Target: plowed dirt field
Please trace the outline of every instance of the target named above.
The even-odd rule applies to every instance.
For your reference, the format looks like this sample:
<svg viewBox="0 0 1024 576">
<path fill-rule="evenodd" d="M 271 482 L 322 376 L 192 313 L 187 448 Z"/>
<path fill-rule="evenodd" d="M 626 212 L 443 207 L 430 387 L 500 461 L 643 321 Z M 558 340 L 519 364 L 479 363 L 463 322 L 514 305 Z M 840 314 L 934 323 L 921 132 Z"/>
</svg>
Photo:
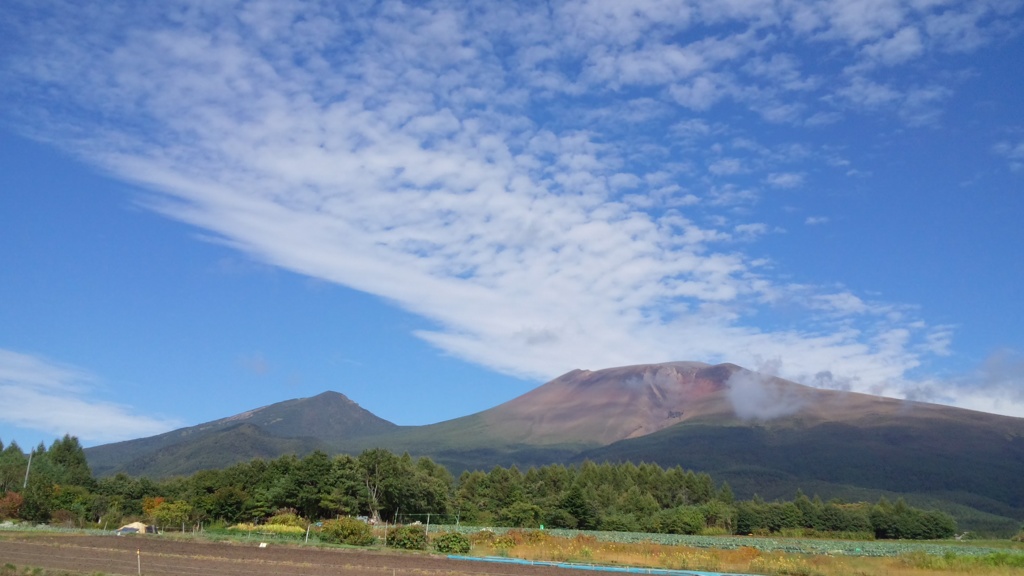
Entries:
<svg viewBox="0 0 1024 576">
<path fill-rule="evenodd" d="M 78 573 L 133 576 L 141 573 L 145 576 L 328 576 L 470 575 L 515 576 L 525 575 L 548 576 L 593 576 L 593 572 L 550 567 L 484 563 L 455 560 L 430 554 L 368 551 L 353 549 L 321 549 L 309 547 L 272 544 L 260 549 L 256 543 L 226 543 L 180 540 L 146 536 L 117 537 L 107 536 L 0 534 L 0 566 L 11 563 L 20 569 L 29 567 Z"/>
</svg>

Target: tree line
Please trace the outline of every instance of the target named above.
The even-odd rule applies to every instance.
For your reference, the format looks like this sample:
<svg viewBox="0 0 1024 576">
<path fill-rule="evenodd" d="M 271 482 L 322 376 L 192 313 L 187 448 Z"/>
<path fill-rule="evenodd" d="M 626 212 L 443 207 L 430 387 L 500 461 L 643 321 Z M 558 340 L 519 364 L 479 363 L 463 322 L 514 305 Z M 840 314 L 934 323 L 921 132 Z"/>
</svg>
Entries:
<svg viewBox="0 0 1024 576">
<path fill-rule="evenodd" d="M 121 474 L 97 479 L 92 476 L 78 439 L 66 435 L 48 448 L 41 444 L 26 455 L 15 442 L 0 447 L 0 518 L 106 528 L 139 519 L 167 528 L 247 522 L 258 523 L 286 510 L 309 522 L 346 516 L 364 516 L 373 521 L 396 522 L 433 519 L 434 523 L 532 528 L 538 527 L 682 534 L 769 534 L 793 529 L 805 534 L 825 534 L 863 537 L 928 539 L 952 537 L 957 526 L 948 514 L 914 508 L 902 501 L 869 503 L 823 502 L 800 493 L 791 501 L 736 500 L 727 483 L 716 484 L 708 474 L 650 464 L 585 462 L 577 467 L 555 464 L 522 470 L 512 467 L 462 473 L 458 479 L 430 459 L 373 448 L 355 456 L 343 454 L 332 457 L 320 450 L 301 458 L 291 454 L 270 460 L 257 459 L 216 470 L 204 470 L 189 476 L 158 481 Z"/>
</svg>

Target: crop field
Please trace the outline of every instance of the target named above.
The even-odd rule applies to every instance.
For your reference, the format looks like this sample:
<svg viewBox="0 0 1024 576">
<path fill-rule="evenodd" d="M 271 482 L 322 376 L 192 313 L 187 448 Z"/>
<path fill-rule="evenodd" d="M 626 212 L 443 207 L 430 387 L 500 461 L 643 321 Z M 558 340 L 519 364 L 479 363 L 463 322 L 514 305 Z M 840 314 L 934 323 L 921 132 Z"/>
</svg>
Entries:
<svg viewBox="0 0 1024 576">
<path fill-rule="evenodd" d="M 905 541 L 879 540 L 865 541 L 813 538 L 737 536 L 729 535 L 716 536 L 659 534 L 632 532 L 612 532 L 551 529 L 543 532 L 549 537 L 571 539 L 581 537 L 592 538 L 599 542 L 615 544 L 656 544 L 691 548 L 729 550 L 744 548 L 752 548 L 762 552 L 778 552 L 813 555 L 891 557 L 914 553 L 943 556 L 951 553 L 962 556 L 979 556 L 1013 550 L 1024 556 L 1024 544 L 1014 544 L 1008 541 Z M 439 526 L 432 528 L 438 531 L 456 531 L 469 535 L 479 532 L 479 527 Z M 531 532 L 505 528 L 487 528 L 496 535 Z"/>
<path fill-rule="evenodd" d="M 595 573 L 549 567 L 525 566 L 460 561 L 423 553 L 384 552 L 355 549 L 333 549 L 272 543 L 263 549 L 253 542 L 216 542 L 145 536 L 120 537 L 61 534 L 0 534 L 0 574 L 13 576 L 25 574 L 114 575 L 177 576 L 197 575 L 212 576 L 343 576 L 370 575 L 393 576 L 428 576 L 432 575 L 465 576 L 592 576 Z"/>
<path fill-rule="evenodd" d="M 790 576 L 917 576 L 970 574 L 976 576 L 1024 576 L 1024 548 L 1019 544 L 1007 542 L 852 542 L 793 538 L 713 537 L 674 537 L 672 542 L 658 536 L 621 533 L 577 533 L 560 535 L 532 530 L 475 530 L 471 556 L 611 567 L 631 567 L 634 572 L 650 569 Z M 593 570 L 509 563 L 472 562 L 424 552 L 408 552 L 377 548 L 354 548 L 302 543 L 302 539 L 255 534 L 229 537 L 208 532 L 197 537 L 174 535 L 116 537 L 108 534 L 17 531 L 0 531 L 0 576 L 192 575 L 229 576 L 413 575 L 548 576 L 594 575 Z"/>
<path fill-rule="evenodd" d="M 559 537 L 546 532 L 513 530 L 485 536 L 473 535 L 475 555 L 501 555 L 539 561 L 553 561 L 674 570 L 792 576 L 910 576 L 971 574 L 977 576 L 1024 574 L 1024 547 L 1008 542 L 959 543 L 955 542 L 880 542 L 823 540 L 800 538 L 752 538 L 721 536 L 667 537 L 624 533 L 579 533 L 573 537 Z"/>
</svg>

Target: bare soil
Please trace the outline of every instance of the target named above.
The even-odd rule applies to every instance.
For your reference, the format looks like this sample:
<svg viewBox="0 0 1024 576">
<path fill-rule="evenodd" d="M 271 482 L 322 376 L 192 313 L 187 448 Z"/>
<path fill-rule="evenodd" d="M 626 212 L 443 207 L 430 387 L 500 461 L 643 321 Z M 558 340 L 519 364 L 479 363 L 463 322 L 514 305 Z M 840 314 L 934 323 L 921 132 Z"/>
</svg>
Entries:
<svg viewBox="0 0 1024 576">
<path fill-rule="evenodd" d="M 14 564 L 19 570 L 29 567 L 75 574 L 139 575 L 150 576 L 328 576 L 468 575 L 515 576 L 523 575 L 550 576 L 592 576 L 594 572 L 550 567 L 453 560 L 439 555 L 353 549 L 337 549 L 269 543 L 266 548 L 259 548 L 257 543 L 234 543 L 182 540 L 153 536 L 131 536 L 127 537 L 68 535 L 0 534 L 0 569 L 6 564 Z"/>
</svg>

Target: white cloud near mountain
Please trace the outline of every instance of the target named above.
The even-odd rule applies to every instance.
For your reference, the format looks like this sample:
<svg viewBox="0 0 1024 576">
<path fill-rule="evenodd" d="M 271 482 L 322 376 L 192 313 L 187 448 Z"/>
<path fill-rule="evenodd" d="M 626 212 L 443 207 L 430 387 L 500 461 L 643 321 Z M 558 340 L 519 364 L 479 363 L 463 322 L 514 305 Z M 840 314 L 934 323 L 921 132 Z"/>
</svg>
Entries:
<svg viewBox="0 0 1024 576">
<path fill-rule="evenodd" d="M 782 148 L 735 139 L 743 130 L 700 115 L 720 105 L 737 106 L 766 120 L 800 126 L 819 117 L 862 113 L 926 119 L 948 88 L 924 86 L 915 77 L 875 79 L 869 62 L 897 66 L 936 48 L 936 38 L 960 38 L 981 46 L 1000 1 L 954 4 L 882 0 L 835 2 L 703 2 L 585 2 L 556 4 L 550 11 L 519 3 L 472 11 L 455 2 L 332 5 L 314 2 L 244 2 L 239 12 L 215 4 L 105 5 L 52 4 L 52 12 L 23 5 L 24 18 L 8 26 L 24 44 L 4 59 L 3 82 L 33 95 L 35 108 L 24 110 L 26 129 L 154 192 L 146 206 L 197 227 L 258 260 L 380 296 L 435 323 L 418 335 L 449 354 L 507 373 L 546 379 L 574 367 L 596 368 L 640 362 L 688 359 L 756 364 L 762 359 L 780 358 L 784 376 L 810 382 L 825 370 L 858 389 L 900 394 L 944 327 L 929 327 L 908 307 L 878 303 L 773 276 L 736 246 L 773 228 L 737 217 L 734 208 L 756 204 L 764 189 L 805 187 L 808 162 L 827 170 L 826 151 L 801 142 Z M 784 328 L 759 325 L 758 314 L 781 304 L 801 311 L 803 322 Z M 854 71 L 830 70 L 795 55 L 794 45 L 828 51 Z M 629 109 L 638 124 L 624 123 L 615 111 Z M 1003 411 L 1024 414 L 1024 401 Z"/>
<path fill-rule="evenodd" d="M 0 413 L 0 421 L 22 428 L 46 432 L 56 437 L 72 433 L 88 444 L 115 441 L 161 433 L 179 425 L 176 421 L 135 414 L 129 406 L 95 400 L 96 377 L 78 368 L 59 364 L 41 357 L 4 349 L 0 349 Z M 22 446 L 27 450 L 33 446 Z"/>
</svg>

